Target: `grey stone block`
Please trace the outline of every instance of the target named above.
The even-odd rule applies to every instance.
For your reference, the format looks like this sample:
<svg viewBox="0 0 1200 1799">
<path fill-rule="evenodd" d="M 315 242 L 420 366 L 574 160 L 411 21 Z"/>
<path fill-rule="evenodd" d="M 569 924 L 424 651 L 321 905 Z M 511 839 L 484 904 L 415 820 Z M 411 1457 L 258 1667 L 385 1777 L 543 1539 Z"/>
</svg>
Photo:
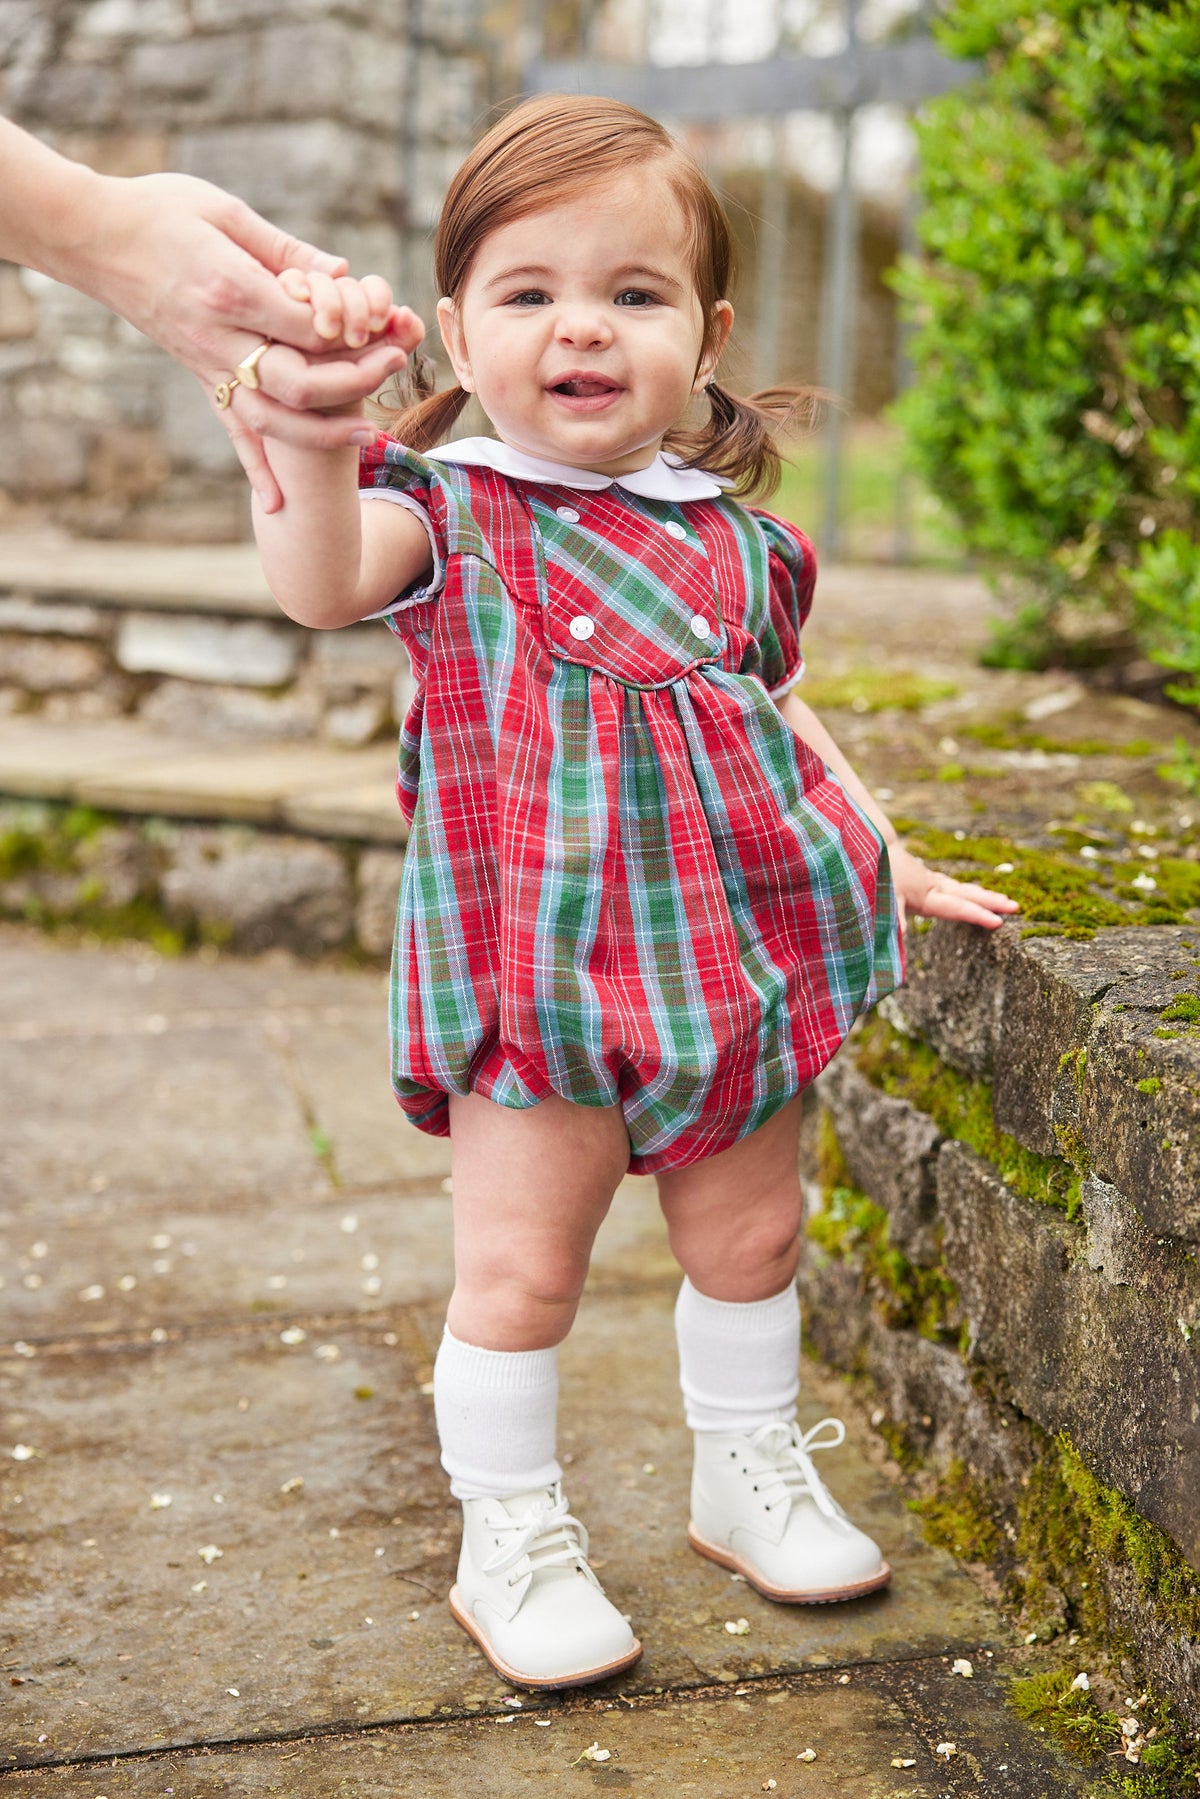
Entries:
<svg viewBox="0 0 1200 1799">
<path fill-rule="evenodd" d="M 354 921 L 350 879 L 341 853 L 330 846 L 296 838 L 255 836 L 240 832 L 189 830 L 184 832 L 162 879 L 162 895 L 169 916 L 229 938 L 235 948 L 254 952 L 279 945 L 312 954 L 335 947 L 349 939 Z"/>
<path fill-rule="evenodd" d="M 325 119 L 302 122 L 271 122 L 181 130 L 176 140 L 177 163 L 183 172 L 200 176 L 238 193 L 277 224 L 310 237 L 326 222 L 342 217 L 352 220 L 377 218 L 379 201 L 370 172 L 378 166 L 378 147 L 371 133 Z"/>
<path fill-rule="evenodd" d="M 247 688 L 201 684 L 193 680 L 162 680 L 138 707 L 139 716 L 171 735 L 215 741 L 245 740 L 259 742 L 297 741 L 312 737 L 318 727 L 320 712 L 314 696 L 294 688 L 282 694 L 268 694 Z"/>
<path fill-rule="evenodd" d="M 883 1012 L 907 1035 L 918 1036 L 931 1045 L 953 1067 L 975 1078 L 991 1076 L 1001 1020 L 1003 971 L 1019 945 L 1018 927 L 1006 925 L 991 933 L 967 925 L 942 923 L 911 938 L 906 984 L 884 1002 Z"/>
<path fill-rule="evenodd" d="M 1200 1241 L 1200 1041 L 1181 1020 L 1177 1039 L 1159 1038 L 1164 1008 L 1200 988 L 1196 954 L 1200 933 L 1185 926 L 1107 929 L 1087 943 L 1045 938 L 1024 944 L 1004 964 L 1000 1036 L 995 1059 L 995 1112 L 997 1125 L 1040 1154 L 1060 1154 L 1065 1147 L 1136 1202 L 1152 1229 Z"/>
<path fill-rule="evenodd" d="M 854 1184 L 890 1214 L 889 1241 L 913 1262 L 930 1267 L 938 1260 L 935 1211 L 935 1162 L 942 1135 L 932 1120 L 905 1101 L 885 1095 L 859 1074 L 848 1051 L 836 1056 L 817 1083 L 818 1094 L 828 1109 Z"/>
<path fill-rule="evenodd" d="M 353 120 L 395 133 L 404 97 L 407 50 L 399 37 L 390 38 L 378 30 L 366 30 L 347 21 L 327 17 L 306 22 L 280 21 L 259 32 L 254 48 L 256 101 L 259 117 L 289 119 L 323 117 Z M 379 145 L 380 153 L 386 154 L 387 143 Z"/>
<path fill-rule="evenodd" d="M 131 612 L 120 621 L 115 652 L 120 666 L 128 671 L 164 673 L 191 680 L 254 687 L 271 687 L 291 680 L 303 654 L 303 633 L 294 626 L 255 621 L 230 621 L 208 618 Z"/>
<path fill-rule="evenodd" d="M 35 693 L 48 693 L 58 690 L 79 690 L 89 688 L 101 680 L 111 665 L 101 646 L 85 641 L 69 641 L 12 634 L 0 636 L 0 680 Z"/>
<path fill-rule="evenodd" d="M 0 487 L 16 498 L 25 498 L 50 493 L 61 494 L 82 488 L 88 474 L 92 434 L 85 426 L 68 431 L 52 417 L 33 418 L 9 415 L 0 436 Z"/>
<path fill-rule="evenodd" d="M 1120 1212 L 1120 1281 L 1112 1278 L 1113 1198 L 1102 1194 L 1092 1197 L 1090 1230 L 1013 1193 L 979 1157 L 959 1143 L 946 1142 L 938 1158 L 938 1192 L 946 1267 L 957 1288 L 970 1325 L 970 1359 L 999 1373 L 1020 1409 L 1050 1434 L 1065 1429 L 1097 1477 L 1120 1489 L 1141 1514 L 1172 1536 L 1195 1566 L 1200 1567 L 1200 1489 L 1194 1475 L 1200 1453 L 1200 1271 L 1194 1251 L 1152 1237 L 1131 1207 Z M 1099 1239 L 1101 1208 L 1109 1203 L 1108 1246 Z"/>
<path fill-rule="evenodd" d="M 217 123 L 256 117 L 251 60 L 254 41 L 242 33 L 210 37 L 190 37 L 180 41 L 140 42 L 131 49 L 126 66 L 131 91 L 136 94 L 139 123 Z"/>
<path fill-rule="evenodd" d="M 29 66 L 10 69 L 5 88 L 5 111 L 31 122 L 68 123 L 72 130 L 115 126 L 121 123 L 124 93 L 120 70 L 116 67 L 87 63 L 58 62 L 34 67 Z"/>
<path fill-rule="evenodd" d="M 177 40 L 186 36 L 190 28 L 188 9 L 183 0 L 100 0 L 80 10 L 74 22 L 74 37 L 83 44 L 125 39 L 143 42 L 156 38 Z"/>
<path fill-rule="evenodd" d="M 0 596 L 0 632 L 18 632 L 32 635 L 77 638 L 102 638 L 107 635 L 109 622 L 98 609 L 86 605 L 46 602 L 18 593 Z"/>
<path fill-rule="evenodd" d="M 357 900 L 355 912 L 355 935 L 360 946 L 370 954 L 382 956 L 390 953 L 394 938 L 398 895 L 404 860 L 402 851 L 387 849 L 368 849 L 360 856 L 357 874 Z"/>
</svg>

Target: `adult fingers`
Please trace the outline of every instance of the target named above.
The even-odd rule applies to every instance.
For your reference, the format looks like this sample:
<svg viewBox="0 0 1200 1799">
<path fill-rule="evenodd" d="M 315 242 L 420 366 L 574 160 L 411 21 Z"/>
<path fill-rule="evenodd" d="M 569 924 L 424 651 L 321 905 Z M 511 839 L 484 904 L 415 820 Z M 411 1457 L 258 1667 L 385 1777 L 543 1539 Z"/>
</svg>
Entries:
<svg viewBox="0 0 1200 1799">
<path fill-rule="evenodd" d="M 234 401 L 240 410 L 240 422 L 243 429 L 256 438 L 268 437 L 311 449 L 329 450 L 361 445 L 373 440 L 378 428 L 357 413 L 330 415 L 317 411 L 297 410 L 266 395 L 261 391 L 243 395 L 239 389 Z"/>
<path fill-rule="evenodd" d="M 406 351 L 389 338 L 370 344 L 360 351 L 349 351 L 325 360 L 311 360 L 283 345 L 272 346 L 260 360 L 258 367 L 261 385 L 257 393 L 235 390 L 234 401 L 243 417 L 256 429 L 263 429 L 255 414 L 255 404 L 265 395 L 299 412 L 357 403 L 374 393 L 393 375 L 402 370 L 408 360 Z"/>
<path fill-rule="evenodd" d="M 219 415 L 249 482 L 255 492 L 264 511 L 270 513 L 279 510 L 283 503 L 283 496 L 267 460 L 261 437 L 248 429 L 229 409 Z"/>
<path fill-rule="evenodd" d="M 233 202 L 227 218 L 221 221 L 227 235 L 273 274 L 290 267 L 317 271 L 335 278 L 345 273 L 349 266 L 346 258 L 335 256 L 283 231 L 263 218 L 245 203 L 230 195 Z"/>
</svg>

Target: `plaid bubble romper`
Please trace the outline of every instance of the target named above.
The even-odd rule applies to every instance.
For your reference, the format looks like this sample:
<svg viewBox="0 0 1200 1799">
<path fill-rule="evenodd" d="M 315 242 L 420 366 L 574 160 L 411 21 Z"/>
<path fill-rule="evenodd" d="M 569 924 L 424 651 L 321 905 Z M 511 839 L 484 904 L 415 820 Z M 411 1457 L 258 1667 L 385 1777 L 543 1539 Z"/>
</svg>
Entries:
<svg viewBox="0 0 1200 1799">
<path fill-rule="evenodd" d="M 518 1109 L 556 1094 L 581 1105 L 622 1107 L 635 1173 L 680 1167 L 728 1148 L 810 1083 L 844 1039 L 857 1013 L 902 979 L 902 954 L 887 856 L 880 835 L 774 706 L 802 671 L 799 632 L 812 600 L 813 546 L 789 524 L 731 501 L 714 479 L 664 459 L 619 481 L 531 460 L 492 440 L 468 439 L 421 458 L 384 437 L 363 455 L 361 481 L 371 500 L 397 500 L 424 518 L 436 558 L 432 580 L 395 601 L 386 618 L 408 649 L 418 689 L 401 734 L 398 798 L 410 831 L 398 911 L 391 998 L 394 1091 L 405 1114 L 425 1132 L 449 1134 L 448 1094 L 473 1092 Z"/>
</svg>

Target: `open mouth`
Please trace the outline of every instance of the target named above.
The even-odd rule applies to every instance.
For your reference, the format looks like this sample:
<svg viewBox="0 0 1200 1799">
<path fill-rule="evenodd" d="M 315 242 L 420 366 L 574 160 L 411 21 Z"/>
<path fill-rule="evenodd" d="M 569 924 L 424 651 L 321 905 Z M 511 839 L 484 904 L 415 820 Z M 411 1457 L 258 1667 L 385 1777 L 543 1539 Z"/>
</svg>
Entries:
<svg viewBox="0 0 1200 1799">
<path fill-rule="evenodd" d="M 551 391 L 569 398 L 582 399 L 595 399 L 617 392 L 618 388 L 616 383 L 601 377 L 572 376 L 552 385 Z"/>
</svg>

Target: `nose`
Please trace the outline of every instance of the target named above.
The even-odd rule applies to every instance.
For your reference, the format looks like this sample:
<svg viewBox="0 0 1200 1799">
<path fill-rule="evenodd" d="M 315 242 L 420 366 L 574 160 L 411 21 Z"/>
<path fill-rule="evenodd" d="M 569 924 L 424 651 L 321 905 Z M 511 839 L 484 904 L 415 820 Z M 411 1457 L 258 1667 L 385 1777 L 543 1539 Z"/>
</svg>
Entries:
<svg viewBox="0 0 1200 1799">
<path fill-rule="evenodd" d="M 611 325 L 600 308 L 582 301 L 562 306 L 555 323 L 555 336 L 559 343 L 581 349 L 593 350 L 607 347 L 613 341 Z"/>
</svg>

